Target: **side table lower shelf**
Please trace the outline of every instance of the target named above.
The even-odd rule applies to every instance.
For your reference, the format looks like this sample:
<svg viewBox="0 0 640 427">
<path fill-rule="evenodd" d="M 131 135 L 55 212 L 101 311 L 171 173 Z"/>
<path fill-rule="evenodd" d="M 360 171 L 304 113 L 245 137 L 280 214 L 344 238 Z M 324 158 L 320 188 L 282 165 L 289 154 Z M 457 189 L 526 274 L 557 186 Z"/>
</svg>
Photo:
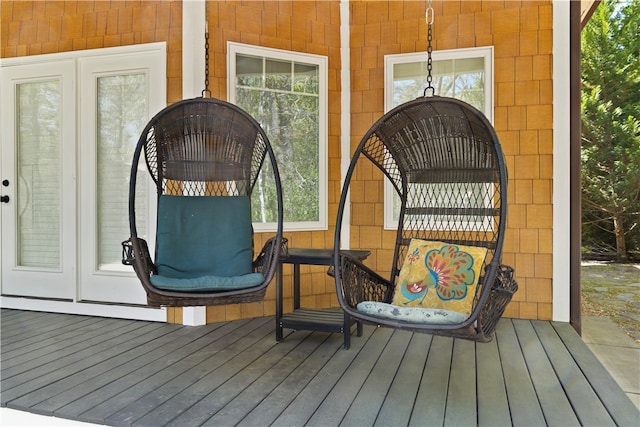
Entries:
<svg viewBox="0 0 640 427">
<path fill-rule="evenodd" d="M 350 348 L 350 330 L 345 332 L 345 324 L 349 329 L 353 324 L 357 324 L 357 336 L 362 336 L 362 323 L 349 318 L 340 308 L 319 309 L 299 308 L 290 313 L 284 314 L 279 320 L 279 329 L 286 328 L 297 330 L 307 330 L 323 332 L 338 333 L 343 334 L 344 338 L 344 348 Z"/>
<path fill-rule="evenodd" d="M 349 349 L 350 345 L 351 326 L 356 322 L 358 336 L 362 335 L 362 323 L 354 320 L 339 308 L 320 309 L 310 308 L 302 308 L 300 300 L 300 265 L 331 266 L 333 262 L 334 249 L 304 248 L 288 248 L 286 252 L 281 254 L 276 276 L 276 340 L 280 342 L 283 338 L 283 328 L 299 330 L 308 330 L 344 334 L 344 347 Z M 283 308 L 283 273 L 282 264 L 293 264 L 293 312 L 285 314 Z M 364 260 L 370 255 L 370 251 L 360 250 L 344 250 L 340 252 L 348 253 L 358 260 Z"/>
</svg>

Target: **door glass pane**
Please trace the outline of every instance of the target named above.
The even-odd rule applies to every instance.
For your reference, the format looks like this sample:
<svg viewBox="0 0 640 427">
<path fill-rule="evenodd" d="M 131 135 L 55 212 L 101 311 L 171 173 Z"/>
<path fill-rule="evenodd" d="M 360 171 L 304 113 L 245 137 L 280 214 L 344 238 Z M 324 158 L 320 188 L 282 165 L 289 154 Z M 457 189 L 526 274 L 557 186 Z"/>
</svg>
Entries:
<svg viewBox="0 0 640 427">
<path fill-rule="evenodd" d="M 59 80 L 46 81 L 18 84 L 16 88 L 17 102 L 17 213 L 17 266 L 33 267 L 60 268 L 60 216 L 61 183 L 60 168 L 61 122 L 61 86 Z"/>
<path fill-rule="evenodd" d="M 147 121 L 147 81 L 145 73 L 100 77 L 97 81 L 97 181 L 97 258 L 98 267 L 108 264 L 120 264 L 121 256 L 121 241 L 129 234 L 128 211 L 128 193 L 131 162 L 137 141 Z M 140 171 L 136 197 L 136 211 L 140 213 L 137 217 L 137 224 L 141 237 L 147 228 L 146 219 L 147 204 L 146 183 L 146 171 Z"/>
</svg>

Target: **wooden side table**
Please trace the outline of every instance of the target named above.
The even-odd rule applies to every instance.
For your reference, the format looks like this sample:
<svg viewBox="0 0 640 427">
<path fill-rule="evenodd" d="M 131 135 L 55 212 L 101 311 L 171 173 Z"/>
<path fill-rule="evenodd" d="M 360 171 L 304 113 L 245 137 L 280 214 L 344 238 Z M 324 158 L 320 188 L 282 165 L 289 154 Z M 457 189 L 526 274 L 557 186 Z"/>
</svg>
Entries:
<svg viewBox="0 0 640 427">
<path fill-rule="evenodd" d="M 322 309 L 300 308 L 300 265 L 323 265 L 330 266 L 333 262 L 333 249 L 301 248 L 288 248 L 287 253 L 281 254 L 276 276 L 276 340 L 280 342 L 283 338 L 283 329 L 288 328 L 298 330 L 306 330 L 343 333 L 344 337 L 344 348 L 350 348 L 350 331 L 353 323 L 357 323 L 357 335 L 362 336 L 362 323 L 354 320 L 339 308 Z M 293 264 L 293 278 L 294 310 L 290 313 L 283 314 L 283 274 L 282 267 L 284 263 Z M 370 255 L 370 251 L 362 250 L 345 250 L 340 252 L 347 253 L 359 260 L 364 260 Z"/>
</svg>

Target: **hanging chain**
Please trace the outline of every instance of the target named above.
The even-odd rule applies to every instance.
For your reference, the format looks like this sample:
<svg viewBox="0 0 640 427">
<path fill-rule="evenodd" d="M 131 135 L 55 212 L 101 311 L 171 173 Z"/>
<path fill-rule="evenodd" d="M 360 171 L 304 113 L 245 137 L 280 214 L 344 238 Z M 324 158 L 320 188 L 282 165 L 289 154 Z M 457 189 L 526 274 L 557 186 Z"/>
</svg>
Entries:
<svg viewBox="0 0 640 427">
<path fill-rule="evenodd" d="M 428 0 L 428 6 L 425 13 L 425 18 L 427 26 L 427 40 L 428 44 L 427 49 L 427 87 L 425 88 L 423 96 L 427 96 L 427 93 L 430 89 L 431 93 L 431 97 L 435 95 L 435 89 L 432 85 L 432 79 L 433 81 L 432 72 L 433 65 L 432 62 L 432 46 L 433 30 L 432 30 L 434 19 L 434 10 L 432 6 L 432 0 Z"/>
<path fill-rule="evenodd" d="M 208 17 L 208 2 L 209 1 L 205 0 L 205 78 L 204 82 L 205 88 L 202 92 L 203 99 L 207 93 L 210 98 L 212 94 L 209 88 L 209 40 Z"/>
</svg>

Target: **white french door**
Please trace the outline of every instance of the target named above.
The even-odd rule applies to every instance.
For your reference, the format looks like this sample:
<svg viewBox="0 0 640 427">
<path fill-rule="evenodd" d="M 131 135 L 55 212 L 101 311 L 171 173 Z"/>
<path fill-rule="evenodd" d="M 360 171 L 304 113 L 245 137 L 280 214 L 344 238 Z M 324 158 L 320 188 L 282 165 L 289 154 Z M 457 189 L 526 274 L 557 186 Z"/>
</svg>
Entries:
<svg viewBox="0 0 640 427">
<path fill-rule="evenodd" d="M 121 264 L 121 242 L 129 236 L 128 209 L 128 187 L 131 159 L 139 136 L 147 121 L 166 104 L 166 55 L 164 42 L 148 45 L 75 52 L 4 61 L 2 69 L 2 160 L 0 172 L 2 200 L 0 225 L 2 246 L 1 283 L 2 295 L 84 302 L 146 304 L 146 296 L 132 269 Z M 146 186 L 140 184 L 137 196 L 138 229 L 152 242 L 156 199 L 150 182 Z"/>
<path fill-rule="evenodd" d="M 75 89 L 73 85 L 74 63 L 67 60 L 4 68 L 2 82 L 2 188 L 3 201 L 1 205 L 2 257 L 2 294 L 9 295 L 62 299 L 73 299 L 75 294 L 75 265 L 76 251 L 75 232 L 76 218 L 75 165 Z"/>
<path fill-rule="evenodd" d="M 130 166 L 136 144 L 142 130 L 152 115 L 163 107 L 166 99 L 164 90 L 157 90 L 165 87 L 164 72 L 165 64 L 155 54 L 137 54 L 127 58 L 120 58 L 120 68 L 114 71 L 112 58 L 105 57 L 85 58 L 79 60 L 80 96 L 80 173 L 80 277 L 79 298 L 83 300 L 107 302 L 146 304 L 146 295 L 131 267 L 122 265 L 121 242 L 129 236 L 128 203 Z M 156 200 L 151 183 L 145 181 L 147 171 L 142 171 L 136 198 L 137 228 L 143 231 L 145 240 L 154 241 L 155 210 Z"/>
</svg>

